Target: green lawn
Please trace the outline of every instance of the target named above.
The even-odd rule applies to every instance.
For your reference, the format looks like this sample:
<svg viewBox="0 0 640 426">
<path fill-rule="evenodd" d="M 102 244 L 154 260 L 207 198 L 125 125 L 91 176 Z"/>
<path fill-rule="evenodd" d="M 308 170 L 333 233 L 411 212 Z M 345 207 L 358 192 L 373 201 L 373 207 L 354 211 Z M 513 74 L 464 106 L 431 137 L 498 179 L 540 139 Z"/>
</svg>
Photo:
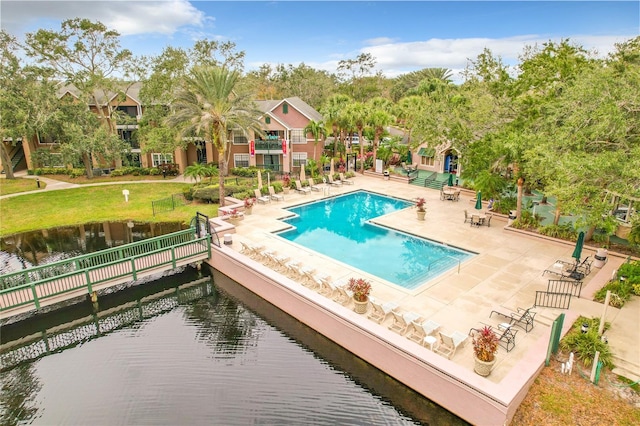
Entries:
<svg viewBox="0 0 640 426">
<path fill-rule="evenodd" d="M 182 183 L 143 183 L 139 184 L 120 184 L 104 186 L 96 186 L 44 192 L 7 198 L 0 201 L 0 237 L 22 232 L 95 222 L 130 220 L 145 222 L 156 222 L 179 221 L 188 223 L 198 210 L 209 216 L 217 216 L 217 204 L 191 204 L 177 207 L 172 211 L 163 212 L 153 215 L 152 202 L 180 193 L 191 185 Z M 130 191 L 129 201 L 125 202 L 122 192 L 125 188 Z"/>
<path fill-rule="evenodd" d="M 0 196 L 5 195 L 36 190 L 38 189 L 36 181 L 33 179 L 18 178 L 14 179 L 10 179 L 0 178 Z M 41 188 L 45 188 L 46 186 L 45 182 L 40 182 Z"/>
</svg>

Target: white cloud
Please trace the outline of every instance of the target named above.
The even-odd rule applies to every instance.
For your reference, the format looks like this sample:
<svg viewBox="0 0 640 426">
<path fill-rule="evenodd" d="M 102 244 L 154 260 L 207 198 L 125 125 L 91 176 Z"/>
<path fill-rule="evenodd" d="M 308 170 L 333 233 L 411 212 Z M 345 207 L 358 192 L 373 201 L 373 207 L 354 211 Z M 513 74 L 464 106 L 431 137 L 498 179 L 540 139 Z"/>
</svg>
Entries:
<svg viewBox="0 0 640 426">
<path fill-rule="evenodd" d="M 116 0 L 106 1 L 77 0 L 73 1 L 39 1 L 23 0 L 19 1 L 3 0 L 2 4 L 1 25 L 3 29 L 15 35 L 22 33 L 28 28 L 35 26 L 39 28 L 47 28 L 41 22 L 61 21 L 78 17 L 102 22 L 109 28 L 117 30 L 122 35 L 151 34 L 153 33 L 167 35 L 175 34 L 182 26 L 202 26 L 207 19 L 204 14 L 186 0 L 169 0 L 125 1 Z M 48 29 L 58 30 L 61 26 L 57 25 Z"/>
<path fill-rule="evenodd" d="M 526 46 L 540 45 L 549 41 L 559 42 L 562 38 L 552 38 L 535 35 L 525 35 L 500 39 L 480 38 L 450 39 L 434 39 L 405 43 L 382 43 L 378 45 L 362 48 L 361 52 L 371 54 L 376 60 L 377 66 L 386 76 L 391 77 L 404 73 L 425 68 L 438 67 L 454 70 L 463 70 L 470 60 L 475 59 L 486 47 L 496 56 L 501 57 L 504 64 L 514 66 L 519 62 L 519 56 L 523 53 Z M 590 51 L 597 51 L 599 57 L 603 57 L 614 49 L 614 44 L 635 37 L 633 36 L 580 36 L 568 37 L 572 43 L 579 45 Z"/>
</svg>

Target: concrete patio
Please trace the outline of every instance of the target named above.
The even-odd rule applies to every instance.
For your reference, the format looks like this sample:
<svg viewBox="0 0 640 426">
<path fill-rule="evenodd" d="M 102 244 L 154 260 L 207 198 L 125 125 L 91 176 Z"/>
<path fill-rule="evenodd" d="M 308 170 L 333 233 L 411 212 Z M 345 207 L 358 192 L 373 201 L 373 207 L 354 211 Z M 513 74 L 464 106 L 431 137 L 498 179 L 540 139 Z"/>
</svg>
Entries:
<svg viewBox="0 0 640 426">
<path fill-rule="evenodd" d="M 372 177 L 358 175 L 354 180 L 355 184 L 329 188 L 329 192 L 312 192 L 308 195 L 291 192 L 284 200 L 259 205 L 236 227 L 231 247 L 236 253 L 241 250 L 241 242 L 264 246 L 301 263 L 319 273 L 328 274 L 336 281 L 352 277 L 364 277 L 371 280 L 373 287 L 372 296 L 379 300 L 396 302 L 402 311 L 413 311 L 442 325 L 441 331 L 468 333 L 469 329 L 486 324 L 497 325 L 501 320 L 499 316 L 488 317 L 492 310 L 513 310 L 532 307 L 536 290 L 546 290 L 549 277 L 541 274 L 558 259 L 571 259 L 574 244 L 566 243 L 517 232 L 505 227 L 507 220 L 494 216 L 490 226 L 472 227 L 464 221 L 464 210 L 474 211 L 470 195 L 461 194 L 460 201 L 441 200 L 438 191 Z M 288 215 L 284 208 L 358 189 L 362 189 L 411 200 L 421 196 L 427 199 L 426 221 L 417 221 L 415 209 L 407 209 L 376 218 L 376 223 L 478 253 L 474 258 L 424 284 L 415 290 L 410 291 L 274 235 L 273 232 L 289 227 L 278 219 Z M 514 349 L 507 353 L 501 346 L 497 356 L 498 360 L 490 376 L 478 379 L 506 388 L 516 383 L 523 384 L 526 380 L 511 380 L 519 374 L 518 369 L 531 358 L 544 359 L 551 323 L 561 312 L 567 314 L 565 328 L 579 315 L 598 318 L 603 312 L 603 304 L 591 301 L 591 295 L 608 280 L 625 258 L 610 254 L 604 267 L 595 269 L 585 278 L 581 298 L 572 298 L 570 310 L 535 308 L 535 327 L 529 332 L 518 328 Z M 613 324 L 607 335 L 621 373 L 632 379 L 640 376 L 640 349 L 637 341 L 640 334 L 639 305 L 633 303 L 622 309 L 608 308 L 605 319 Z M 451 361 L 464 371 L 473 372 L 472 346 L 470 340 L 455 353 Z M 388 318 L 381 326 L 372 321 L 367 322 L 371 332 L 386 336 L 392 319 Z M 402 347 L 422 355 L 426 349 L 403 337 Z M 339 304 L 320 295 L 320 302 L 328 308 L 342 309 Z M 240 262 L 248 262 L 258 269 L 254 262 L 239 253 L 236 257 Z M 582 256 L 595 255 L 595 249 L 586 245 Z M 494 386 L 481 385 L 489 394 Z M 283 275 L 282 280 L 291 281 Z"/>
</svg>

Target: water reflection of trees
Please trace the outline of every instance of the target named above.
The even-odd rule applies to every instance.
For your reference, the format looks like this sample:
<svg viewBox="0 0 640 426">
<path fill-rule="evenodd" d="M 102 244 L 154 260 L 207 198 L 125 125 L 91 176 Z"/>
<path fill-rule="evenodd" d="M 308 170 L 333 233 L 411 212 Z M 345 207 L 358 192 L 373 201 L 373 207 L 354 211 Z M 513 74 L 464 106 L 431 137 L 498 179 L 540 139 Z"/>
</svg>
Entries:
<svg viewBox="0 0 640 426">
<path fill-rule="evenodd" d="M 41 383 L 35 376 L 32 364 L 25 364 L 6 372 L 0 373 L 0 424 L 10 426 L 21 424 L 25 424 L 32 420 L 37 411 L 37 407 L 34 404 L 35 397 L 42 387 Z"/>
<path fill-rule="evenodd" d="M 221 295 L 216 291 L 215 296 L 211 296 L 201 300 L 187 307 L 185 313 L 188 319 L 199 325 L 197 335 L 199 340 L 214 348 L 216 352 L 228 354 L 244 354 L 248 346 L 255 346 L 256 342 L 261 335 L 260 330 L 256 325 L 256 317 L 233 299 Z"/>
<path fill-rule="evenodd" d="M 133 227 L 127 222 L 106 222 L 104 223 L 92 223 L 69 227 L 62 227 L 45 230 L 31 231 L 0 238 L 0 250 L 16 257 L 23 268 L 35 266 L 105 249 L 131 242 L 142 240 L 184 229 L 184 225 L 178 222 L 158 223 L 132 223 Z"/>
</svg>

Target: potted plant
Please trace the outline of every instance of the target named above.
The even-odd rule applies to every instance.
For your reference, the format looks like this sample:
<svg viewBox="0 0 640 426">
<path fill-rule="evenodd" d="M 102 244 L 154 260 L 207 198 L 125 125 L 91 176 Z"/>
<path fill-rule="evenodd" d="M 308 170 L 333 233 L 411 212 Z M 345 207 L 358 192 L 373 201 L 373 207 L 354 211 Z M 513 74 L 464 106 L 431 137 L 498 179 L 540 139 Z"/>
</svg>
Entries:
<svg viewBox="0 0 640 426">
<path fill-rule="evenodd" d="M 290 177 L 288 174 L 284 174 L 282 179 L 283 181 L 283 189 L 286 195 L 287 193 L 288 195 L 290 189 L 291 181 Z"/>
<path fill-rule="evenodd" d="M 366 313 L 368 307 L 369 295 L 371 291 L 371 284 L 369 281 L 362 278 L 350 278 L 347 284 L 347 288 L 353 295 L 354 302 L 355 306 L 354 311 L 362 314 Z"/>
<path fill-rule="evenodd" d="M 474 371 L 481 376 L 488 376 L 490 373 L 496 361 L 495 355 L 497 351 L 499 342 L 497 336 L 489 326 L 486 326 L 476 332 L 472 339 L 473 343 L 474 356 L 475 360 L 475 366 Z"/>
<path fill-rule="evenodd" d="M 256 198 L 250 197 L 246 197 L 244 200 L 244 213 L 248 215 L 250 215 L 252 213 L 252 209 L 256 201 Z"/>
<path fill-rule="evenodd" d="M 420 197 L 416 199 L 416 204 L 418 220 L 424 220 L 426 213 L 426 202 L 425 198 L 421 197 Z"/>
<path fill-rule="evenodd" d="M 238 210 L 237 208 L 234 208 L 229 211 L 229 221 L 233 223 L 233 224 L 237 224 L 239 221 L 244 219 L 243 213 Z"/>
</svg>

